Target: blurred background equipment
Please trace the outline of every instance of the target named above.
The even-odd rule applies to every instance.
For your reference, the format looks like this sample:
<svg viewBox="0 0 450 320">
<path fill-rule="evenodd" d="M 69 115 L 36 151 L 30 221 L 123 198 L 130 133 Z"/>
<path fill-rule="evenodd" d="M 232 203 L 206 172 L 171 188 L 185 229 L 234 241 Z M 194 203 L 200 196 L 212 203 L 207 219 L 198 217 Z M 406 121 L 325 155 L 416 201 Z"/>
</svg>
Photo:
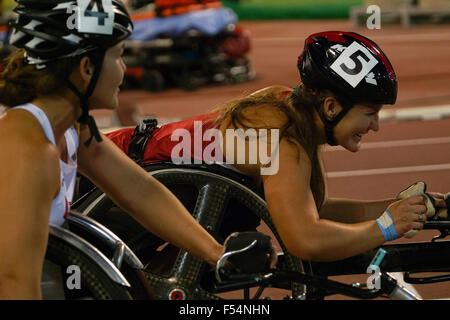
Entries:
<svg viewBox="0 0 450 320">
<path fill-rule="evenodd" d="M 193 90 L 203 85 L 212 84 L 227 84 L 245 82 L 255 77 L 246 54 L 250 51 L 250 36 L 248 31 L 238 25 L 237 15 L 230 9 L 222 6 L 221 2 L 214 0 L 163 0 L 149 1 L 137 0 L 128 3 L 134 10 L 133 18 L 135 29 L 127 44 L 124 56 L 124 60 L 128 67 L 125 78 L 124 88 L 142 88 L 152 92 L 162 91 L 169 87 L 180 87 L 186 90 Z"/>
</svg>

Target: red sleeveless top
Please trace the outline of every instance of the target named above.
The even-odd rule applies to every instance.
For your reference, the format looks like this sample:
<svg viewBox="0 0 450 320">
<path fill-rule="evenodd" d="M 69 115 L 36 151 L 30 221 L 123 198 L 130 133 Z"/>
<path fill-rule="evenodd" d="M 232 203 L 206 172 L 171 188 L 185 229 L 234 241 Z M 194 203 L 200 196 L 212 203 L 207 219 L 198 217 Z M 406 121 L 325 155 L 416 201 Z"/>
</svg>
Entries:
<svg viewBox="0 0 450 320">
<path fill-rule="evenodd" d="M 216 142 L 217 144 L 216 152 L 219 150 L 219 145 L 215 138 L 208 139 L 204 133 L 213 128 L 218 112 L 201 115 L 185 120 L 166 124 L 154 130 L 151 138 L 148 143 L 144 153 L 143 163 L 148 163 L 162 161 L 169 161 L 173 159 L 172 154 L 175 151 L 174 158 L 181 158 L 203 160 L 203 152 L 209 144 L 211 149 Z M 134 128 L 125 128 L 105 134 L 106 136 L 116 144 L 121 149 L 128 154 L 129 144 L 134 132 Z M 211 153 L 216 160 L 222 161 L 223 157 L 213 151 Z M 183 145 L 185 151 L 180 151 Z"/>
</svg>

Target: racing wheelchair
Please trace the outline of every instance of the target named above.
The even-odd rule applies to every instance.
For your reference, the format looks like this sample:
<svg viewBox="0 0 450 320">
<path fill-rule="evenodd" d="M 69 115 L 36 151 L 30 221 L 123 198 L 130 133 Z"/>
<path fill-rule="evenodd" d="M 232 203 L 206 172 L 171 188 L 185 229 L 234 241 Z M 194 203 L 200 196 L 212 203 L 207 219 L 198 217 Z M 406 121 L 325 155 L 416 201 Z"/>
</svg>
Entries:
<svg viewBox="0 0 450 320">
<path fill-rule="evenodd" d="M 299 260 L 286 250 L 270 218 L 262 192 L 249 178 L 229 169 L 216 165 L 175 165 L 171 163 L 152 163 L 143 166 L 146 171 L 167 186 L 180 200 L 200 224 L 222 243 L 239 234 L 247 234 L 246 241 L 238 241 L 238 246 L 229 247 L 215 270 L 211 267 L 186 252 L 179 250 L 148 232 L 118 207 L 100 190 L 90 186 L 88 181 L 81 179 L 82 189 L 90 189 L 79 197 L 72 207 L 74 211 L 69 216 L 65 228 L 52 227 L 46 261 L 52 268 L 43 269 L 49 280 L 51 290 L 42 289 L 46 298 L 45 291 L 54 291 L 56 298 L 77 299 L 220 299 L 230 297 L 229 293 L 242 290 L 244 299 L 261 298 L 264 288 L 275 288 L 283 290 L 286 299 L 299 299 L 303 300 L 322 299 L 330 295 L 337 294 L 360 299 L 369 299 L 388 296 L 392 299 L 416 299 L 413 293 L 401 287 L 388 272 L 405 272 L 404 277 L 405 282 L 417 284 L 442 282 L 450 280 L 450 275 L 412 276 L 417 273 L 430 272 L 448 272 L 450 268 L 450 257 L 444 253 L 450 249 L 450 241 L 436 241 L 386 245 L 381 247 L 386 255 L 385 259 L 376 263 L 380 270 L 381 288 L 366 288 L 329 279 L 330 276 L 342 275 L 365 274 L 377 256 L 377 250 L 372 250 L 357 256 L 331 263 L 321 263 Z M 255 244 L 262 234 L 256 230 L 271 234 L 278 247 L 277 264 L 271 267 L 251 261 L 261 261 L 261 255 L 267 255 L 267 249 L 256 249 Z M 71 265 L 80 265 L 83 286 L 81 290 L 67 290 L 70 275 L 63 273 Z M 247 267 L 245 271 L 233 272 L 226 271 L 226 260 L 239 254 Z M 449 234 L 450 221 L 432 221 L 425 224 L 425 229 L 440 229 L 442 239 Z"/>
</svg>

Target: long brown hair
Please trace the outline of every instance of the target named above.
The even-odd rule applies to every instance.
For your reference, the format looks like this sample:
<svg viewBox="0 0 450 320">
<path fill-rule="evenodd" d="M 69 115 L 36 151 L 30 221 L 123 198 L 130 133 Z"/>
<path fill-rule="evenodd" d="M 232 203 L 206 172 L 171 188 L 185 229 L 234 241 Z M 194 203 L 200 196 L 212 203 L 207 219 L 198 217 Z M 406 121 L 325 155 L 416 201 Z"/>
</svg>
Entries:
<svg viewBox="0 0 450 320">
<path fill-rule="evenodd" d="M 214 110 L 219 112 L 216 122 L 216 126 L 229 117 L 229 122 L 236 128 L 238 127 L 249 128 L 245 123 L 249 123 L 251 119 L 246 118 L 241 112 L 245 109 L 252 106 L 269 105 L 276 107 L 286 115 L 287 120 L 280 130 L 280 134 L 279 139 L 286 138 L 298 142 L 305 150 L 311 163 L 312 169 L 310 182 L 310 186 L 315 200 L 317 209 L 320 210 L 325 197 L 325 184 L 324 177 L 319 159 L 319 133 L 315 121 L 315 112 L 322 103 L 326 96 L 335 96 L 327 90 L 315 93 L 300 84 L 292 93 L 288 99 L 282 99 L 274 93 L 270 93 L 262 95 L 252 95 L 234 100 Z"/>
<path fill-rule="evenodd" d="M 4 62 L 5 66 L 4 70 L 0 74 L 0 104 L 10 107 L 30 102 L 39 96 L 43 96 L 58 92 L 65 87 L 65 82 L 69 77 L 74 68 L 80 61 L 83 55 L 70 58 L 60 59 L 47 64 L 47 67 L 43 69 L 36 68 L 36 65 L 28 64 L 25 60 L 25 52 L 22 48 L 12 52 Z"/>
</svg>

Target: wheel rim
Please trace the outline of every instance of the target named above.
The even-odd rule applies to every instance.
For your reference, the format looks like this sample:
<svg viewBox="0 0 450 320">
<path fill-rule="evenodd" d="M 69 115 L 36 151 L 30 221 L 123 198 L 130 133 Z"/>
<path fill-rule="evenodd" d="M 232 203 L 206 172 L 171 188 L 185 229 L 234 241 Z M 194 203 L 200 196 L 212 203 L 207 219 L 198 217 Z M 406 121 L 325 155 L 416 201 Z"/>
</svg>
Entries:
<svg viewBox="0 0 450 320">
<path fill-rule="evenodd" d="M 270 217 L 265 201 L 254 191 L 230 178 L 206 170 L 186 168 L 159 168 L 155 169 L 151 165 L 145 168 L 150 174 L 165 185 L 177 185 L 182 184 L 195 185 L 198 191 L 198 195 L 192 215 L 207 231 L 216 236 L 221 224 L 222 218 L 225 213 L 227 201 L 233 198 L 244 204 L 269 227 L 282 249 L 284 254 L 286 267 L 290 270 L 300 272 L 304 271 L 302 262 L 297 258 L 289 254 L 282 242 Z M 156 299 L 170 299 L 174 290 L 183 292 L 188 299 L 218 299 L 219 297 L 203 289 L 200 284 L 202 276 L 202 268 L 206 266 L 201 260 L 184 251 L 180 251 L 169 273 L 163 275 L 151 272 L 146 275 L 154 289 Z M 304 285 L 293 283 L 291 288 L 293 298 L 301 298 L 307 290 Z M 96 206 L 94 202 L 81 213 L 89 215 L 94 212 Z M 96 201 L 98 202 L 105 198 L 103 193 Z"/>
</svg>

